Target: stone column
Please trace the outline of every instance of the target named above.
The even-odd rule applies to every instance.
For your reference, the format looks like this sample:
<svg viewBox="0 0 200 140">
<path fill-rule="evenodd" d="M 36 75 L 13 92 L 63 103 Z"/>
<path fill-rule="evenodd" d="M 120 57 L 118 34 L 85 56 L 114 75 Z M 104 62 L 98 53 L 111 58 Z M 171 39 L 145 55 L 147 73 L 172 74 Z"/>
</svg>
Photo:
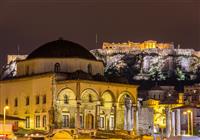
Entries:
<svg viewBox="0 0 200 140">
<path fill-rule="evenodd" d="M 76 110 L 77 108 L 76 121 L 76 128 L 80 128 L 80 104 L 81 104 L 80 100 L 77 100 L 77 105 Z"/>
<path fill-rule="evenodd" d="M 97 101 L 96 110 L 96 129 L 100 128 L 99 127 L 100 121 L 100 105 L 101 105 L 100 101 Z"/>
<path fill-rule="evenodd" d="M 171 125 L 172 132 L 171 133 L 172 136 L 175 136 L 175 112 L 173 112 L 175 111 L 171 112 L 171 116 L 172 120 Z"/>
<path fill-rule="evenodd" d="M 76 125 L 75 125 L 78 130 L 80 127 L 80 107 L 81 103 L 80 96 L 80 83 L 79 80 L 76 84 L 76 88 L 77 102 L 76 112 L 77 110 L 76 114 L 77 112 L 76 117 Z"/>
<path fill-rule="evenodd" d="M 131 117 L 131 108 L 130 105 L 127 109 L 127 130 L 130 131 L 131 129 L 131 120 L 132 122 Z M 129 109 L 129 107 L 130 107 L 130 108 Z"/>
<path fill-rule="evenodd" d="M 136 136 L 138 133 L 138 126 L 139 122 L 137 121 L 139 121 L 138 116 L 138 108 L 136 107 L 134 107 L 134 109 L 133 113 L 134 117 L 133 116 L 134 122 L 133 123 L 134 125 L 134 129 L 133 129 Z"/>
<path fill-rule="evenodd" d="M 176 109 L 176 135 L 179 135 L 177 136 L 181 135 L 181 127 L 180 114 L 180 109 Z"/>
<path fill-rule="evenodd" d="M 116 124 L 117 120 L 116 116 L 117 118 L 117 104 L 115 102 L 113 108 L 114 106 L 114 129 L 113 127 L 114 131 L 116 128 Z"/>
<path fill-rule="evenodd" d="M 171 118 L 170 109 L 168 108 L 166 108 L 166 137 L 170 137 L 171 131 Z"/>
<path fill-rule="evenodd" d="M 124 130 L 127 130 L 127 109 L 125 105 L 124 106 Z"/>
<path fill-rule="evenodd" d="M 134 129 L 134 123 L 135 125 L 134 120 L 134 106 L 132 105 L 131 111 L 132 109 L 131 114 L 132 112 L 131 116 L 132 114 L 132 119 L 131 124 L 133 131 Z"/>
<path fill-rule="evenodd" d="M 136 107 L 136 134 L 138 134 L 138 130 L 139 122 L 139 111 Z"/>
<path fill-rule="evenodd" d="M 51 105 L 51 112 L 50 110 L 51 115 L 51 119 L 52 119 L 50 123 L 50 128 L 53 132 L 53 129 L 58 128 L 59 121 L 58 116 L 59 113 L 58 110 L 57 98 L 58 98 L 56 93 L 57 93 L 56 79 L 54 74 L 53 76 L 52 79 L 52 99 L 53 97 Z"/>
</svg>

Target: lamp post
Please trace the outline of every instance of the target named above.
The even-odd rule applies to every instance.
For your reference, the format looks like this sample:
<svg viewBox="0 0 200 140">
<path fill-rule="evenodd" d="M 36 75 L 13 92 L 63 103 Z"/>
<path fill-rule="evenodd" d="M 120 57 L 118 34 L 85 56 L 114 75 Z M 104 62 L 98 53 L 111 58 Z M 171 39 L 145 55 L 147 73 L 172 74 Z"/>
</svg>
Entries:
<svg viewBox="0 0 200 140">
<path fill-rule="evenodd" d="M 6 110 L 10 109 L 9 108 L 9 106 L 6 106 L 2 109 L 4 109 L 4 113 L 3 126 L 3 133 L 5 133 L 5 129 L 6 119 Z"/>
</svg>

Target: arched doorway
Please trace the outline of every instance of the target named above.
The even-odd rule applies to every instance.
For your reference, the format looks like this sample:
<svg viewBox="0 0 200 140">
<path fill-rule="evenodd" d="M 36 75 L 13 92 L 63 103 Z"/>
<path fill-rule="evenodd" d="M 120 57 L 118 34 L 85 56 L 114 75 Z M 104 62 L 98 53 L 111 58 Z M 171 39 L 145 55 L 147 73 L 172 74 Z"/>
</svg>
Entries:
<svg viewBox="0 0 200 140">
<path fill-rule="evenodd" d="M 113 130 L 115 127 L 116 110 L 116 107 L 114 103 L 115 103 L 115 99 L 113 93 L 110 91 L 107 91 L 103 92 L 103 93 L 101 97 L 101 105 L 100 110 L 101 114 L 100 117 L 99 128 L 103 130 Z"/>
<path fill-rule="evenodd" d="M 86 117 L 86 125 L 85 123 L 86 129 L 93 129 L 94 127 L 94 116 L 90 113 L 91 114 L 87 114 Z"/>
<path fill-rule="evenodd" d="M 67 128 L 74 127 L 75 125 L 75 121 L 71 118 L 75 118 L 75 113 L 74 111 L 76 107 L 76 96 L 74 92 L 71 89 L 65 88 L 61 90 L 57 95 L 55 110 L 55 119 L 56 123 L 55 124 L 57 128 Z"/>
</svg>

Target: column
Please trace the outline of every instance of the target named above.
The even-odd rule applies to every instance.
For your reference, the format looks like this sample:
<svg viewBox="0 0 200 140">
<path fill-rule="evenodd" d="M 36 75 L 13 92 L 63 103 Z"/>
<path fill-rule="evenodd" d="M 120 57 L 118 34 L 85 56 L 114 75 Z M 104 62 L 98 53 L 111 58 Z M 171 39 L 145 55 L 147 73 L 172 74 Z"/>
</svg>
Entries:
<svg viewBox="0 0 200 140">
<path fill-rule="evenodd" d="M 171 118 L 170 109 L 168 108 L 166 108 L 166 137 L 170 137 L 171 131 Z"/>
<path fill-rule="evenodd" d="M 138 126 L 139 122 L 137 121 L 139 121 L 138 116 L 138 111 L 137 107 L 134 107 L 134 113 L 133 111 L 134 115 L 133 113 L 134 117 L 133 116 L 134 122 L 133 121 L 134 126 L 134 130 L 136 136 L 138 133 Z"/>
<path fill-rule="evenodd" d="M 177 136 L 181 135 L 181 128 L 180 115 L 180 109 L 176 109 L 176 135 L 179 135 Z"/>
<path fill-rule="evenodd" d="M 79 80 L 76 84 L 76 89 L 77 101 L 77 105 L 76 110 L 77 108 L 76 112 L 77 110 L 76 114 L 77 112 L 76 117 L 76 125 L 75 125 L 78 130 L 80 127 L 80 107 L 81 103 L 80 96 L 80 84 Z"/>
<path fill-rule="evenodd" d="M 172 133 L 171 131 L 172 136 L 175 136 L 175 112 L 173 112 L 175 111 L 171 112 L 171 116 L 172 120 L 171 125 Z"/>
<path fill-rule="evenodd" d="M 131 129 L 131 109 L 130 105 L 127 109 L 127 130 L 130 131 Z"/>
<path fill-rule="evenodd" d="M 117 116 L 117 104 L 115 102 L 113 108 L 114 106 L 114 131 L 116 128 Z"/>
<path fill-rule="evenodd" d="M 125 105 L 124 106 L 124 130 L 127 130 L 127 109 Z"/>
<path fill-rule="evenodd" d="M 81 104 L 80 100 L 77 100 L 77 108 L 76 121 L 76 128 L 80 128 L 80 104 Z"/>
<path fill-rule="evenodd" d="M 138 130 L 139 122 L 139 117 L 138 119 L 139 115 L 139 111 L 136 107 L 136 113 L 135 111 L 136 117 L 135 116 L 136 120 L 135 118 L 136 122 L 136 134 L 138 134 Z"/>
<path fill-rule="evenodd" d="M 131 113 L 132 117 L 131 126 L 134 131 L 134 106 L 132 104 Z"/>
<path fill-rule="evenodd" d="M 100 105 L 101 105 L 100 101 L 97 101 L 96 110 L 96 129 L 100 128 L 99 127 L 100 121 Z"/>
</svg>

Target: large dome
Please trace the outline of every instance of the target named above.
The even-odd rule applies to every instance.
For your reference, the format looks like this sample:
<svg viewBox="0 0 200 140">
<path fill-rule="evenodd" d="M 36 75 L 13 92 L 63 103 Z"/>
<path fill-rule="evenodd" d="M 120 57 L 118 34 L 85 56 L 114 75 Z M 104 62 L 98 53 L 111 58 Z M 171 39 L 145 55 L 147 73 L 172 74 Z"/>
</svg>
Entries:
<svg viewBox="0 0 200 140">
<path fill-rule="evenodd" d="M 54 41 L 45 44 L 35 50 L 31 53 L 29 55 L 27 58 L 27 59 L 38 58 L 81 58 L 93 60 L 96 60 L 96 58 L 86 49 L 82 46 L 76 43 L 69 41 L 61 39 Z"/>
</svg>

